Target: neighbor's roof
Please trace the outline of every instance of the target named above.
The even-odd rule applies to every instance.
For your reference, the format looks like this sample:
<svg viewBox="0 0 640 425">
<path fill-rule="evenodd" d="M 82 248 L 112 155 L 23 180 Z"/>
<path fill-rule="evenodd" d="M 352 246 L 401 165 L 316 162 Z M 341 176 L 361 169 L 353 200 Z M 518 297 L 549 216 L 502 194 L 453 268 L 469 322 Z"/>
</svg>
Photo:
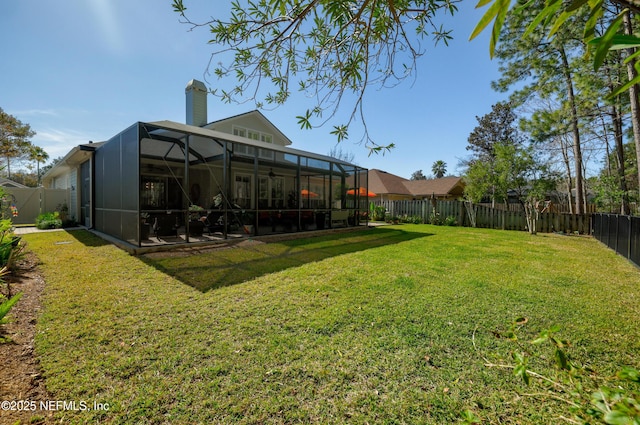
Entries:
<svg viewBox="0 0 640 425">
<path fill-rule="evenodd" d="M 452 176 L 433 179 L 411 181 L 405 178 L 377 169 L 370 169 L 368 175 L 368 180 L 369 190 L 377 194 L 391 194 L 408 195 L 418 197 L 441 196 L 462 194 L 464 186 L 462 177 L 456 177 Z"/>
<path fill-rule="evenodd" d="M 368 186 L 369 190 L 377 194 L 410 194 L 410 193 L 404 183 L 408 181 L 408 180 L 399 176 L 377 169 L 370 169 L 368 173 Z"/>
<path fill-rule="evenodd" d="M 405 185 L 414 196 L 425 197 L 433 195 L 437 196 L 454 195 L 463 195 L 464 185 L 462 177 L 449 176 L 447 177 L 423 180 L 407 181 Z"/>
<path fill-rule="evenodd" d="M 4 187 L 13 188 L 27 188 L 27 186 L 9 179 L 2 177 L 0 177 L 0 186 Z"/>
</svg>

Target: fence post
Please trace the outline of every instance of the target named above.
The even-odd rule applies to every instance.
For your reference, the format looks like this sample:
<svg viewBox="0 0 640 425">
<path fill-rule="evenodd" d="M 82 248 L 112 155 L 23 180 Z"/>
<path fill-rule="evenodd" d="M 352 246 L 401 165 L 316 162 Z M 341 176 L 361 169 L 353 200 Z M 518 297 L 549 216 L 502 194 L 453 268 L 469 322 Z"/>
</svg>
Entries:
<svg viewBox="0 0 640 425">
<path fill-rule="evenodd" d="M 627 243 L 627 257 L 630 261 L 631 259 L 631 235 L 633 235 L 633 220 L 632 220 L 630 215 L 627 215 L 629 216 L 625 216 L 629 219 L 629 237 Z"/>
</svg>

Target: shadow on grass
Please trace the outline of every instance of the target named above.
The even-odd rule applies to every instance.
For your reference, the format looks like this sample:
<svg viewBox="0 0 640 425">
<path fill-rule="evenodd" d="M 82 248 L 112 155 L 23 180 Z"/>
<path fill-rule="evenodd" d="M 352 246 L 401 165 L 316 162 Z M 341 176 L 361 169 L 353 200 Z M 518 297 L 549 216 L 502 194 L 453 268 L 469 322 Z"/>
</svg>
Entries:
<svg viewBox="0 0 640 425">
<path fill-rule="evenodd" d="M 256 243 L 246 242 L 232 248 L 222 249 L 212 249 L 194 253 L 167 253 L 142 255 L 141 259 L 150 265 L 203 292 L 244 282 L 268 274 L 337 256 L 426 237 L 431 234 L 406 231 L 395 228 L 377 228 L 354 232 L 333 234 L 267 243 Z"/>
<path fill-rule="evenodd" d="M 107 245 L 111 245 L 109 242 L 93 234 L 86 230 L 64 230 L 73 237 L 79 242 L 88 247 L 98 247 Z"/>
</svg>

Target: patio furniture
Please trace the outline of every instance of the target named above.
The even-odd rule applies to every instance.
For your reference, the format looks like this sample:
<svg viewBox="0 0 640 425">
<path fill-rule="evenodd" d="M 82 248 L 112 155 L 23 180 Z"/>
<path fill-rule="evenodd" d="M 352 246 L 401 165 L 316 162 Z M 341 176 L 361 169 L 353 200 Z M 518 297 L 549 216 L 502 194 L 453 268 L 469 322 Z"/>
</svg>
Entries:
<svg viewBox="0 0 640 425">
<path fill-rule="evenodd" d="M 167 214 L 163 214 L 155 215 L 153 219 L 153 232 L 156 237 L 167 236 L 171 236 L 178 237 L 178 230 L 179 226 L 178 217 L 173 214 L 169 213 Z"/>
<path fill-rule="evenodd" d="M 331 226 L 334 227 L 337 225 L 342 225 L 346 227 L 348 225 L 349 211 L 347 210 L 335 210 L 331 211 Z"/>
</svg>

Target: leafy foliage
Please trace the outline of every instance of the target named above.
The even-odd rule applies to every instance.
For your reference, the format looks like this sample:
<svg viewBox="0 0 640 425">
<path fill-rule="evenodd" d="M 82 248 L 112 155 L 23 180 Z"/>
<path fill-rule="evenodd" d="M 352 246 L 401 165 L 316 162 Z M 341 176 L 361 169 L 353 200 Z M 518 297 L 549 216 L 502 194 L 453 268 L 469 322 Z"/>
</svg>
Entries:
<svg viewBox="0 0 640 425">
<path fill-rule="evenodd" d="M 0 303 L 0 324 L 5 324 L 7 321 L 6 316 L 14 305 L 15 305 L 22 295 L 22 293 L 18 293 L 9 299 Z"/>
<path fill-rule="evenodd" d="M 608 2 L 601 0 L 575 0 L 571 1 L 553 0 L 545 0 L 544 6 L 526 28 L 525 36 L 535 31 L 540 27 L 547 28 L 547 36 L 551 39 L 558 34 L 561 28 L 572 25 L 567 23 L 571 17 L 579 13 L 588 13 L 588 19 L 584 22 L 583 35 L 583 40 L 594 48 L 593 65 L 596 70 L 602 66 L 608 53 L 613 50 L 626 49 L 640 46 L 640 38 L 634 35 L 626 35 L 618 33 L 622 25 L 624 15 L 630 11 L 636 13 L 640 12 L 640 7 L 637 3 L 624 0 L 611 0 L 612 3 L 624 8 L 612 21 L 605 23 L 606 29 L 603 35 L 596 37 L 597 27 L 603 20 Z M 469 38 L 473 39 L 483 31 L 493 22 L 492 35 L 489 48 L 491 56 L 495 55 L 499 37 L 511 6 L 511 0 L 480 0 L 477 5 L 478 8 L 490 5 Z M 640 83 L 640 76 L 637 76 L 616 89 L 612 97 L 624 92 L 632 85 Z M 528 1 L 517 5 L 515 14 L 525 13 L 534 2 Z M 640 51 L 627 58 L 627 62 L 637 59 Z M 640 71 L 640 63 L 635 62 L 636 71 Z"/>
<path fill-rule="evenodd" d="M 373 221 L 384 221 L 386 212 L 386 210 L 384 206 L 377 206 L 373 203 L 370 203 L 370 219 Z"/>
<path fill-rule="evenodd" d="M 473 130 L 468 138 L 468 145 L 466 149 L 472 151 L 474 159 L 483 160 L 492 160 L 495 156 L 495 144 L 522 144 L 522 137 L 517 128 L 516 123 L 517 117 L 509 103 L 503 102 L 499 102 L 491 106 L 493 111 L 481 117 L 476 117 L 478 124 Z"/>
<path fill-rule="evenodd" d="M 530 342 L 529 346 L 521 341 L 518 335 L 527 322 L 527 318 L 519 318 L 513 323 L 508 331 L 502 335 L 515 343 L 518 348 L 511 351 L 512 362 L 507 364 L 497 364 L 485 359 L 485 366 L 512 369 L 515 377 L 522 380 L 523 384 L 528 387 L 537 386 L 541 392 L 522 394 L 526 397 L 538 397 L 561 402 L 571 417 L 561 414 L 560 419 L 572 424 L 592 424 L 596 423 L 616 425 L 640 425 L 640 373 L 636 368 L 623 366 L 609 384 L 604 384 L 601 377 L 589 367 L 581 364 L 572 357 L 570 351 L 571 344 L 559 336 L 560 326 L 554 326 L 539 333 L 538 337 Z M 551 362 L 555 371 L 555 375 L 547 375 L 531 370 L 531 362 Z M 480 419 L 473 412 L 468 410 L 462 416 L 465 423 L 479 423 Z M 533 353 L 532 346 L 546 346 L 552 353 Z"/>
<path fill-rule="evenodd" d="M 49 212 L 41 214 L 36 218 L 36 227 L 39 229 L 47 229 L 62 228 L 62 222 L 59 212 L 55 211 L 56 212 Z"/>
<path fill-rule="evenodd" d="M 393 147 L 392 143 L 385 145 L 376 144 L 367 133 L 363 109 L 365 91 L 371 86 L 393 87 L 412 75 L 418 58 L 426 52 L 419 41 L 429 37 L 436 43 L 447 43 L 451 38 L 450 32 L 435 20 L 438 15 L 453 15 L 457 10 L 458 0 L 366 0 L 358 3 L 348 0 L 236 0 L 231 3 L 231 15 L 226 19 L 216 18 L 204 23 L 196 23 L 188 17 L 184 0 L 173 0 L 173 8 L 192 28 L 207 26 L 211 33 L 210 44 L 220 47 L 212 53 L 211 64 L 217 64 L 210 71 L 219 79 L 230 78 L 234 80 L 232 89 L 211 90 L 213 94 L 228 102 L 254 101 L 259 108 L 280 105 L 287 101 L 295 89 L 304 93 L 316 103 L 297 117 L 300 128 L 309 129 L 326 123 L 333 118 L 344 98 L 355 99 L 348 122 L 335 125 L 331 133 L 340 141 L 347 139 L 349 126 L 357 117 L 361 118 L 365 128 L 364 138 L 372 152 L 383 152 Z"/>
<path fill-rule="evenodd" d="M 422 170 L 417 170 L 411 174 L 410 180 L 412 181 L 421 180 L 425 180 L 428 178 L 423 174 Z"/>
<path fill-rule="evenodd" d="M 432 171 L 433 175 L 437 178 L 443 178 L 446 173 L 447 169 L 447 165 L 444 161 L 440 160 L 438 160 L 433 163 L 432 167 Z"/>
<path fill-rule="evenodd" d="M 7 113 L 0 107 L 0 155 L 6 159 L 7 165 L 7 170 L 10 177 L 10 170 L 9 165 L 11 159 L 28 156 L 33 146 L 29 140 L 35 133 L 28 124 L 23 123 L 14 116 Z"/>
</svg>

